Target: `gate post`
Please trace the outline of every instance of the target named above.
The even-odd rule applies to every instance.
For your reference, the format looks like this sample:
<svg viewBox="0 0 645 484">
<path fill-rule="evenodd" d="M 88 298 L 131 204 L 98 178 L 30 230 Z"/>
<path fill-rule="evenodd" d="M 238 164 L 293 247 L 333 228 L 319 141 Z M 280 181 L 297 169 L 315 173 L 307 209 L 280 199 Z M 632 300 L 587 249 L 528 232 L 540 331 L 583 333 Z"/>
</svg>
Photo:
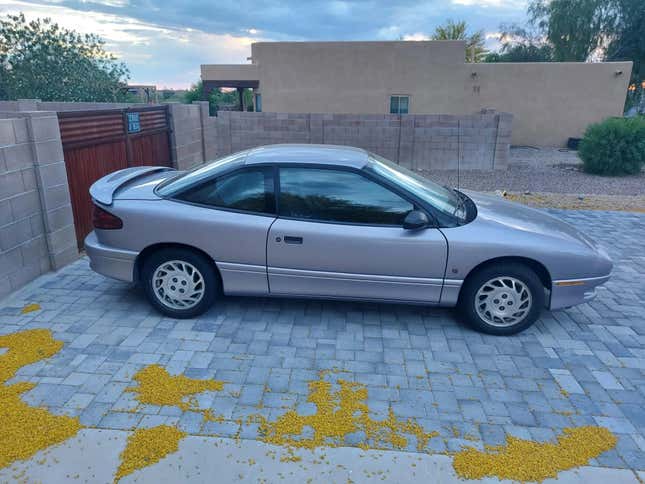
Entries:
<svg viewBox="0 0 645 484">
<path fill-rule="evenodd" d="M 44 229 L 51 268 L 56 271 L 79 257 L 70 195 L 57 114 L 53 112 L 40 111 L 36 112 L 17 113 L 20 117 L 25 117 L 27 121 L 28 138 L 32 148 L 33 162 L 36 181 L 41 206 Z"/>
<path fill-rule="evenodd" d="M 203 163 L 204 159 L 203 124 L 204 120 L 203 116 L 204 106 L 195 104 L 187 104 L 171 103 L 167 105 L 169 110 L 169 125 L 171 136 L 171 157 L 174 167 L 180 170 L 185 170 Z"/>
</svg>

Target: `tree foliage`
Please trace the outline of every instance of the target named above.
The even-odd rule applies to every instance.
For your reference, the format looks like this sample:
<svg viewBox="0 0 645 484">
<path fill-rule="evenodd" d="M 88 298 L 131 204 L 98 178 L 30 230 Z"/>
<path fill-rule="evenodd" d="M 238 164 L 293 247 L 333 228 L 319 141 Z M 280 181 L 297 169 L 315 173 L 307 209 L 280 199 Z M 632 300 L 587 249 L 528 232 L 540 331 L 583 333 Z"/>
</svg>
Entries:
<svg viewBox="0 0 645 484">
<path fill-rule="evenodd" d="M 483 61 L 492 63 L 497 62 L 548 62 L 552 61 L 552 50 L 549 45 L 519 44 L 513 44 L 508 46 L 499 52 L 492 52 L 486 55 Z"/>
<path fill-rule="evenodd" d="M 531 23 L 539 28 L 545 34 L 553 49 L 553 59 L 560 62 L 571 61 L 587 61 L 596 50 L 602 47 L 605 40 L 612 30 L 618 15 L 615 0 L 532 0 L 528 7 L 528 11 Z"/>
<path fill-rule="evenodd" d="M 615 0 L 619 14 L 616 18 L 613 28 L 614 33 L 607 47 L 606 54 L 606 59 L 611 61 L 628 60 L 634 61 L 631 82 L 637 85 L 645 80 L 645 1 L 641 0 Z"/>
<path fill-rule="evenodd" d="M 239 96 L 237 91 L 223 91 L 220 89 L 216 89 L 211 91 L 208 97 L 206 97 L 203 87 L 202 81 L 201 80 L 192 85 L 190 89 L 184 94 L 184 103 L 191 103 L 194 101 L 207 100 L 209 103 L 209 110 L 211 114 L 215 114 L 221 105 L 239 105 Z M 247 107 L 252 105 L 253 99 L 252 89 L 245 89 L 243 94 L 245 99 L 245 103 Z"/>
<path fill-rule="evenodd" d="M 484 35 L 483 31 L 479 31 L 469 34 L 466 22 L 464 21 L 455 22 L 449 19 L 445 24 L 437 27 L 432 36 L 432 40 L 466 40 L 466 62 L 479 62 L 483 60 L 487 53 L 487 51 L 484 46 Z"/>
<path fill-rule="evenodd" d="M 60 27 L 49 19 L 38 19 L 28 22 L 23 14 L 0 17 L 0 98 L 7 99 L 30 98 L 38 98 L 45 101 L 85 101 L 104 102 L 120 100 L 125 96 L 124 86 L 130 75 L 126 65 L 117 61 L 114 55 L 105 50 L 104 43 L 97 35 L 84 35 Z"/>
<path fill-rule="evenodd" d="M 500 37 L 501 47 L 499 51 L 490 53 L 485 57 L 485 62 L 548 62 L 553 60 L 553 50 L 551 46 L 540 34 L 517 25 L 501 25 L 502 32 Z"/>
</svg>

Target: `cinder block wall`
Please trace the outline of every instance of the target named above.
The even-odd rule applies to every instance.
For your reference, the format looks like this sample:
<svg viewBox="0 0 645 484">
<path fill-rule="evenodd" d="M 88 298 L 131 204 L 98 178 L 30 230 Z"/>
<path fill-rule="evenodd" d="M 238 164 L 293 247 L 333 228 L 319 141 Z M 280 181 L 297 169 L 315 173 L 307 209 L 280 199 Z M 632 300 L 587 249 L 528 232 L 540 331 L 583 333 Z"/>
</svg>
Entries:
<svg viewBox="0 0 645 484">
<path fill-rule="evenodd" d="M 254 113 L 225 111 L 214 117 L 202 117 L 202 129 L 204 140 L 206 160 L 256 146 L 278 143 L 319 143 L 357 146 L 379 154 L 404 166 L 422 170 L 441 169 L 476 169 L 481 170 L 504 169 L 508 165 L 513 115 L 491 111 L 470 115 L 412 115 L 284 113 Z"/>
<path fill-rule="evenodd" d="M 0 298 L 15 290 L 44 272 L 61 267 L 78 257 L 71 204 L 56 112 L 22 112 L 18 113 L 0 113 Z"/>
<path fill-rule="evenodd" d="M 26 119 L 0 119 L 0 298 L 46 271 L 50 269 L 43 219 L 29 139 Z"/>
<path fill-rule="evenodd" d="M 177 168 L 181 170 L 187 169 L 211 159 L 205 155 L 205 151 L 203 129 L 205 118 L 208 118 L 208 102 L 198 102 L 190 105 L 174 103 L 169 104 L 171 132 L 171 141 L 172 157 Z"/>
</svg>

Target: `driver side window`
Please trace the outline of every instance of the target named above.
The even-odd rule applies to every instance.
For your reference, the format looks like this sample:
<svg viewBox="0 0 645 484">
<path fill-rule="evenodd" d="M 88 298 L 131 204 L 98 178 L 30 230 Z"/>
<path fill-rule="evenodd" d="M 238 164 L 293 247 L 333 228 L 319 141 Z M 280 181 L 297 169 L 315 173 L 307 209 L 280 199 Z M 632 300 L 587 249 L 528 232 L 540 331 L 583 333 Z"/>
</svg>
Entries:
<svg viewBox="0 0 645 484">
<path fill-rule="evenodd" d="M 281 167 L 280 172 L 280 198 L 279 202 L 280 215 L 292 218 L 334 222 L 375 225 L 402 225 L 406 215 L 414 209 L 414 205 L 390 190 L 358 173 L 345 170 L 293 167 Z"/>
<path fill-rule="evenodd" d="M 275 213 L 275 204 L 273 174 L 273 168 L 262 168 L 242 169 L 202 183 L 188 189 L 176 196 L 177 199 L 192 203 L 236 210 L 260 213 Z"/>
</svg>

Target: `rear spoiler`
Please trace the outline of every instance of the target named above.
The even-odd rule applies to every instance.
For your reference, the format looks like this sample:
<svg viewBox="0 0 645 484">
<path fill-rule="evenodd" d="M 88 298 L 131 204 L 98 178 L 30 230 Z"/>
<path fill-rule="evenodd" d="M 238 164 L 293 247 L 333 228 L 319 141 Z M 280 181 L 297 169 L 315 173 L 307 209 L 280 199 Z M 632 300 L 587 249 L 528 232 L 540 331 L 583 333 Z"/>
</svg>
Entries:
<svg viewBox="0 0 645 484">
<path fill-rule="evenodd" d="M 111 205 L 113 200 L 114 193 L 122 186 L 126 183 L 142 176 L 157 172 L 173 171 L 173 168 L 154 166 L 148 166 L 144 167 L 135 167 L 119 170 L 101 178 L 91 185 L 89 192 L 93 200 L 105 205 Z"/>
</svg>

